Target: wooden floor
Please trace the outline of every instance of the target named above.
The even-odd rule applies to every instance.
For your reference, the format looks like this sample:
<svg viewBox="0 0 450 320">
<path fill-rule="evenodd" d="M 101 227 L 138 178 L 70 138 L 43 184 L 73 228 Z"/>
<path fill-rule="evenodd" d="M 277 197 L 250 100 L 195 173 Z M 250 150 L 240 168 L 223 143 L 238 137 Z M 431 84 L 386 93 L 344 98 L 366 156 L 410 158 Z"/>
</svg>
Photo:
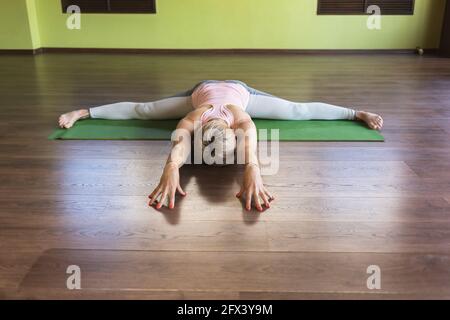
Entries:
<svg viewBox="0 0 450 320">
<path fill-rule="evenodd" d="M 38 56 L 0 56 L 0 239 L 0 298 L 97 298 L 196 299 L 215 298 L 273 299 L 450 298 L 450 59 L 404 55 L 342 55 L 338 56 L 254 55 L 209 56 L 81 54 L 47 54 Z M 265 213 L 245 212 L 234 194 L 238 191 L 241 168 L 188 166 L 181 170 L 182 185 L 188 193 L 175 210 L 157 211 L 147 206 L 147 196 L 156 184 L 170 145 L 168 141 L 47 141 L 59 114 L 75 108 L 119 101 L 148 101 L 186 89 L 201 79 L 239 79 L 259 89 L 297 101 L 320 101 L 376 111 L 385 116 L 384 143 L 348 142 L 282 142 L 280 146 L 280 170 L 277 175 L 265 177 L 265 182 L 278 198 L 271 209 Z M 66 290 L 66 267 L 77 264 L 81 269 L 81 290 Z M 378 265 L 381 269 L 381 290 L 369 290 L 366 285 L 368 265 Z"/>
</svg>

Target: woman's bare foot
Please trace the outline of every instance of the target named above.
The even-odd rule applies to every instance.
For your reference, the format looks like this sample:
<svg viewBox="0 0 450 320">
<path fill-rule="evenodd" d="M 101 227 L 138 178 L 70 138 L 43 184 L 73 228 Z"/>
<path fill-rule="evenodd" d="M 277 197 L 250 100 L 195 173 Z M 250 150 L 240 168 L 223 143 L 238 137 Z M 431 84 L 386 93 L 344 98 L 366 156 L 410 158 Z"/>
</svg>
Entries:
<svg viewBox="0 0 450 320">
<path fill-rule="evenodd" d="M 89 117 L 89 111 L 86 109 L 81 109 L 64 114 L 59 117 L 59 125 L 61 128 L 65 128 L 67 129 L 72 127 L 76 121 Z"/>
<path fill-rule="evenodd" d="M 382 117 L 377 114 L 372 113 L 363 111 L 357 111 L 356 114 L 356 118 L 359 120 L 363 121 L 367 124 L 369 128 L 376 130 L 380 130 L 381 129 L 383 125 L 383 121 Z"/>
</svg>

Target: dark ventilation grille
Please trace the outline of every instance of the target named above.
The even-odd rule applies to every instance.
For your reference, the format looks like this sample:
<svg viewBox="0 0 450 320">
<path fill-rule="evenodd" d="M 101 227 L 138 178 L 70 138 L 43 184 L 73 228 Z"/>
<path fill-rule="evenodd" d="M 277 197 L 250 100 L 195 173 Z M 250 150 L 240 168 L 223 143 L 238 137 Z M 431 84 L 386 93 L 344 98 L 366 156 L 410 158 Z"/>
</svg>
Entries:
<svg viewBox="0 0 450 320">
<path fill-rule="evenodd" d="M 318 13 L 321 14 L 360 14 L 364 12 L 364 0 L 318 0 Z"/>
<path fill-rule="evenodd" d="M 410 15 L 414 14 L 414 0 L 318 0 L 318 14 L 329 15 L 360 15 L 367 14 L 367 8 L 371 5 L 377 5 L 380 7 L 382 15 Z"/>
<path fill-rule="evenodd" d="M 67 8 L 72 5 L 76 5 L 81 8 L 81 13 L 156 13 L 156 5 L 155 0 L 61 0 L 63 13 L 67 12 Z"/>
<path fill-rule="evenodd" d="M 373 5 L 378 5 L 381 10 L 381 14 L 392 15 L 412 15 L 414 12 L 414 0 L 366 0 L 366 7 Z"/>
</svg>

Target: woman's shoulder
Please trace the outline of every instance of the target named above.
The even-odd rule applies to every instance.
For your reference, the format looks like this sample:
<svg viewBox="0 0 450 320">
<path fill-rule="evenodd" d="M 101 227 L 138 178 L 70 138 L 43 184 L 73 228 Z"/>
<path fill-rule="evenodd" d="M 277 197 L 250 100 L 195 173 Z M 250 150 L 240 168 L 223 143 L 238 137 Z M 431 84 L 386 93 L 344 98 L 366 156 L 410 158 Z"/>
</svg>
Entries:
<svg viewBox="0 0 450 320">
<path fill-rule="evenodd" d="M 239 123 L 245 121 L 251 120 L 251 118 L 249 114 L 241 107 L 232 105 L 227 105 L 227 107 L 233 115 L 235 124 L 236 123 Z"/>
<path fill-rule="evenodd" d="M 210 106 L 202 106 L 200 107 L 195 109 L 188 113 L 185 117 L 185 118 L 193 121 L 200 120 L 201 117 L 204 112 L 210 108 Z"/>
<path fill-rule="evenodd" d="M 227 109 L 231 111 L 235 116 L 243 116 L 247 115 L 248 117 L 248 114 L 242 107 L 230 104 L 228 104 L 227 106 L 226 104 Z"/>
</svg>

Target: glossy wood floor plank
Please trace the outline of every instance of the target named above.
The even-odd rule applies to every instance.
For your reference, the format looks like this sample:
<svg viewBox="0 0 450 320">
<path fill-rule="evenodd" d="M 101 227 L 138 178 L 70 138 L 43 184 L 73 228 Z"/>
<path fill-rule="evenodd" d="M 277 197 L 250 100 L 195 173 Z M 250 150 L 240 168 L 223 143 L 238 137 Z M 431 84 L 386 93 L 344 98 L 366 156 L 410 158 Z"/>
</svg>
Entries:
<svg viewBox="0 0 450 320">
<path fill-rule="evenodd" d="M 201 290 L 208 291 L 327 293 L 333 292 L 354 293 L 371 293 L 367 286 L 367 268 L 372 265 L 378 265 L 383 275 L 380 292 L 387 293 L 416 294 L 428 291 L 430 285 L 443 294 L 449 295 L 450 289 L 447 284 L 450 279 L 450 256 L 445 255 L 391 254 L 305 253 L 205 252 L 124 251 L 74 250 L 49 250 L 42 255 L 21 283 L 20 289 L 42 288 L 66 289 L 67 267 L 75 264 L 80 268 L 82 276 L 81 289 L 114 291 L 118 289 L 160 291 L 185 291 Z M 417 281 L 411 283 L 410 278 L 417 276 Z"/>
<path fill-rule="evenodd" d="M 112 197 L 105 195 L 100 196 L 58 195 L 45 195 L 29 196 L 25 199 L 19 196 L 11 197 L 0 201 L 0 209 L 2 213 L 0 224 L 3 228 L 10 227 L 64 227 L 68 218 L 73 218 L 71 222 L 79 227 L 83 227 L 99 223 L 122 223 L 123 221 L 132 223 L 168 221 L 173 224 L 178 224 L 184 221 L 235 221 L 243 223 L 248 223 L 260 221 L 297 221 L 372 222 L 450 222 L 450 204 L 443 198 L 428 198 L 424 197 L 406 198 L 399 197 L 362 199 L 358 197 L 308 197 L 292 194 L 286 196 L 287 202 L 272 207 L 270 211 L 262 213 L 234 210 L 240 207 L 234 199 L 223 199 L 219 206 L 208 205 L 207 199 L 192 201 L 189 197 L 181 199 L 177 202 L 179 210 L 168 210 L 158 211 L 147 206 L 147 201 L 140 196 L 126 196 Z M 204 204 L 204 210 L 195 210 L 200 204 Z M 24 219 L 18 220 L 19 215 Z"/>
<path fill-rule="evenodd" d="M 66 226 L 60 227 L 49 226 L 45 228 L 8 227 L 0 230 L 0 249 L 5 251 L 11 247 L 7 240 L 16 237 L 13 248 L 26 246 L 37 250 L 55 247 L 62 248 L 102 249 L 141 250 L 184 250 L 219 251 L 238 250 L 242 251 L 339 252 L 450 252 L 450 222 L 419 222 L 415 223 L 393 222 L 352 222 L 320 221 L 297 222 L 289 221 L 284 222 L 272 221 L 268 222 L 247 220 L 242 223 L 238 221 L 182 221 L 177 224 L 150 218 L 146 221 L 129 221 L 123 217 L 113 222 L 100 222 L 91 226 L 70 221 L 75 218 L 67 219 Z"/>
</svg>

